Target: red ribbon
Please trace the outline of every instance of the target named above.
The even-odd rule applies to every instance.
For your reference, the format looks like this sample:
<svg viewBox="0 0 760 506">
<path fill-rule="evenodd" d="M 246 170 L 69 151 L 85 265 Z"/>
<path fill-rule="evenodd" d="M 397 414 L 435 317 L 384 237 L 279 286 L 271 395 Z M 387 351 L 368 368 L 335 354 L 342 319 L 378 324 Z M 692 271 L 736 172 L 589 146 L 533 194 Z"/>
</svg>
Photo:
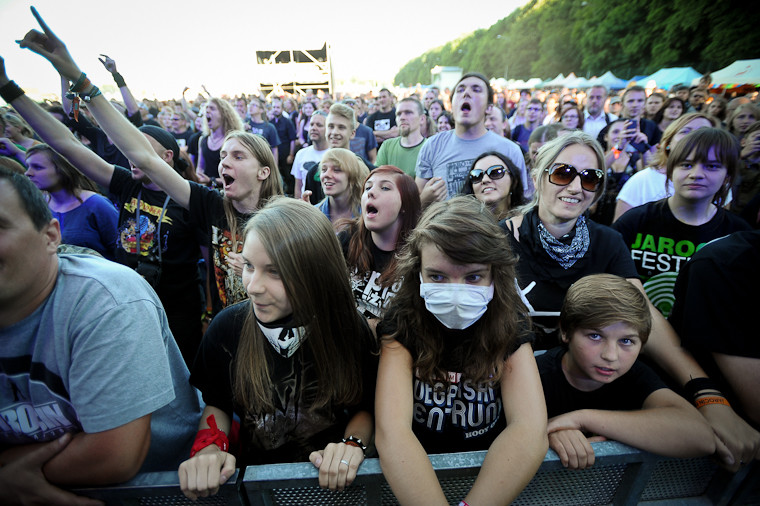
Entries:
<svg viewBox="0 0 760 506">
<path fill-rule="evenodd" d="M 192 457 L 199 451 L 204 448 L 213 444 L 216 444 L 222 451 L 227 452 L 229 448 L 229 441 L 227 435 L 217 427 L 215 417 L 212 413 L 206 420 L 210 428 L 200 430 L 197 434 L 190 453 L 190 457 Z"/>
</svg>

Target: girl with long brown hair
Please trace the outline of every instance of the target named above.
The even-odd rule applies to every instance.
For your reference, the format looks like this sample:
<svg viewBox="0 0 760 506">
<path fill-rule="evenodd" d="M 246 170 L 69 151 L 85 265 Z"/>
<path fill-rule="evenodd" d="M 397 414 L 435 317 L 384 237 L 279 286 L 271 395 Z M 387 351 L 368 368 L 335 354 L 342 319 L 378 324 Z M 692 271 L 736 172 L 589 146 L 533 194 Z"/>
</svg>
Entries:
<svg viewBox="0 0 760 506">
<path fill-rule="evenodd" d="M 320 485 L 339 490 L 351 483 L 364 456 L 364 445 L 373 435 L 371 411 L 375 371 L 374 340 L 367 324 L 356 310 L 339 244 L 328 220 L 316 208 L 301 201 L 280 197 L 272 200 L 249 220 L 244 230 L 243 277 L 249 300 L 224 309 L 213 321 L 203 339 L 192 372 L 191 381 L 202 393 L 206 405 L 200 428 L 203 434 L 213 433 L 216 444 L 209 443 L 209 438 L 196 440 L 195 454 L 179 468 L 180 486 L 190 499 L 214 493 L 238 466 L 309 460 L 320 470 Z M 240 449 L 236 457 L 222 442 L 229 435 L 233 412 L 240 416 Z"/>
<path fill-rule="evenodd" d="M 458 197 L 430 205 L 409 237 L 396 269 L 403 281 L 383 321 L 377 326 L 377 334 L 382 336 L 376 400 L 377 447 L 383 472 L 400 504 L 448 504 L 426 454 L 432 453 L 489 450 L 477 479 L 463 502 L 470 504 L 507 504 L 519 494 L 538 468 L 548 447 L 546 432 L 546 411 L 531 343 L 527 313 L 515 286 L 515 259 L 508 245 L 507 238 L 486 206 L 472 197 Z"/>
</svg>

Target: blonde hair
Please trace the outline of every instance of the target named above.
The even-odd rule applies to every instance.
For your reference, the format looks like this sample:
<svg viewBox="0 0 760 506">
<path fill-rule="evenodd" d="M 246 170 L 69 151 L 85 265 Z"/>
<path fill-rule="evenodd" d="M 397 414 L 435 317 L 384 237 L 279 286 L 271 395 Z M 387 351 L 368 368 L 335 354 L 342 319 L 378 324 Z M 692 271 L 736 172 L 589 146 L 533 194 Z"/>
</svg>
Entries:
<svg viewBox="0 0 760 506">
<path fill-rule="evenodd" d="M 221 98 L 211 97 L 206 104 L 206 108 L 210 102 L 216 106 L 220 113 L 222 126 L 221 125 L 222 131 L 226 134 L 234 130 L 243 130 L 244 128 L 241 118 L 233 106 Z M 210 132 L 207 119 L 204 114 L 203 121 L 203 136 L 209 136 Z"/>
<path fill-rule="evenodd" d="M 526 214 L 531 210 L 539 205 L 541 198 L 541 193 L 548 183 L 548 174 L 544 173 L 549 169 L 561 152 L 568 147 L 576 144 L 589 147 L 594 153 L 597 160 L 597 168 L 604 172 L 605 165 L 603 152 L 598 142 L 592 137 L 584 132 L 574 130 L 569 133 L 558 137 L 544 144 L 538 152 L 535 165 L 531 172 L 532 177 L 535 184 L 535 192 L 531 201 L 518 209 L 519 213 Z M 604 193 L 606 181 L 606 174 L 595 193 L 593 202 L 597 201 Z"/>
<path fill-rule="evenodd" d="M 365 164 L 356 154 L 349 150 L 344 148 L 331 148 L 324 153 L 321 162 L 323 168 L 326 161 L 337 166 L 346 173 L 348 179 L 349 207 L 353 210 L 361 205 L 361 197 L 363 190 L 363 184 L 369 174 L 369 170 Z"/>
</svg>

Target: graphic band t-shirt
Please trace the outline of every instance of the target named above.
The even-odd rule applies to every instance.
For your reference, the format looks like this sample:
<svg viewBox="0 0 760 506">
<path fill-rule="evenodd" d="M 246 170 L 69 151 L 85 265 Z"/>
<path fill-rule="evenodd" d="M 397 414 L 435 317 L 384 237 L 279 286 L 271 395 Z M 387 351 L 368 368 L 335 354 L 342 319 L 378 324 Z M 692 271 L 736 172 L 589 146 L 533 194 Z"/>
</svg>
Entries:
<svg viewBox="0 0 760 506">
<path fill-rule="evenodd" d="M 463 376 L 462 371 L 474 344 L 474 333 L 478 331 L 478 323 L 464 330 L 447 329 L 437 321 L 433 324 L 441 331 L 443 366 L 448 372 L 448 382 L 440 381 L 430 384 L 420 379 L 415 372 L 413 383 L 413 398 L 414 404 L 412 422 L 413 432 L 428 454 L 482 450 L 486 450 L 506 426 L 499 383 L 484 382 L 477 384 Z M 391 335 L 395 330 L 392 320 L 386 318 L 377 327 L 377 336 Z M 413 358 L 419 355 L 413 340 L 407 336 L 399 336 L 397 341 L 409 351 Z M 523 343 L 532 342 L 532 334 L 525 329 L 508 354 L 514 353 Z"/>
<path fill-rule="evenodd" d="M 194 284 L 197 261 L 200 254 L 194 230 L 189 223 L 189 212 L 174 201 L 169 200 L 160 225 L 160 237 L 158 220 L 161 215 L 167 196 L 165 192 L 144 188 L 140 182 L 133 179 L 129 170 L 116 166 L 108 190 L 118 197 L 120 203 L 116 257 L 117 261 L 134 269 L 137 265 L 137 234 L 139 229 L 140 239 L 140 255 L 143 261 L 157 261 L 159 247 L 161 248 L 162 280 L 178 285 Z M 140 207 L 140 224 L 137 223 L 137 213 L 138 199 Z"/>
<path fill-rule="evenodd" d="M 214 315 L 226 307 L 246 299 L 247 295 L 241 276 L 237 275 L 229 264 L 228 259 L 230 253 L 241 253 L 243 246 L 242 233 L 246 216 L 235 212 L 238 223 L 238 232 L 237 237 L 233 239 L 225 216 L 223 198 L 219 192 L 191 182 L 191 192 L 189 209 L 192 225 L 207 235 L 207 245 L 209 249 L 209 264 L 208 269 L 211 282 L 211 288 L 212 306 Z"/>
<path fill-rule="evenodd" d="M 400 287 L 402 281 L 399 280 L 389 286 L 382 287 L 378 281 L 394 255 L 393 251 L 382 251 L 371 241 L 370 248 L 372 256 L 372 265 L 370 271 L 360 273 L 354 268 L 351 273 L 351 286 L 359 311 L 367 318 L 380 318 L 384 310 Z M 338 238 L 344 255 L 347 259 L 351 233 L 346 230 L 339 233 Z"/>
</svg>

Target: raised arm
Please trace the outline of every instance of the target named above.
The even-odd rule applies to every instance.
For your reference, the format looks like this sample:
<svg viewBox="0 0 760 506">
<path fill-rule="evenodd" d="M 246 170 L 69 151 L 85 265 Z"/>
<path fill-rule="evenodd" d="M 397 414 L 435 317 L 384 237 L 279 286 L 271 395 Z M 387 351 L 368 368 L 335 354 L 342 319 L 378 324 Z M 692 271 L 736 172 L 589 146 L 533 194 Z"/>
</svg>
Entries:
<svg viewBox="0 0 760 506">
<path fill-rule="evenodd" d="M 412 358 L 408 350 L 396 341 L 385 341 L 382 346 L 378 370 L 375 417 L 377 425 L 376 443 L 383 472 L 393 492 L 401 504 L 409 504 L 444 505 L 448 504 L 431 464 L 424 449 L 412 431 L 413 395 Z"/>
<path fill-rule="evenodd" d="M 189 208 L 190 194 L 190 183 L 185 180 L 156 153 L 144 135 L 138 130 L 98 92 L 97 88 L 90 84 L 88 80 L 82 79 L 83 74 L 69 53 L 65 45 L 49 28 L 33 6 L 31 10 L 45 33 L 34 30 L 29 31 L 19 43 L 22 48 L 27 48 L 47 59 L 56 69 L 61 76 L 79 85 L 77 90 L 81 95 L 90 97 L 89 108 L 101 127 L 109 136 L 121 152 L 133 163 L 142 170 L 173 199 L 185 208 Z"/>
<path fill-rule="evenodd" d="M 131 117 L 139 111 L 139 106 L 131 91 L 126 84 L 124 79 L 117 70 L 115 61 L 106 55 L 101 54 L 99 60 L 112 75 L 116 84 L 118 86 L 127 109 L 127 115 Z"/>
<path fill-rule="evenodd" d="M 489 504 L 508 504 L 516 498 L 533 477 L 543 461 L 548 448 L 546 429 L 547 419 L 546 408 L 539 374 L 530 344 L 525 343 L 507 360 L 501 382 L 501 393 L 507 423 L 507 427 L 494 441 L 490 447 L 474 485 L 464 500 L 468 504 L 474 505 Z"/>
<path fill-rule="evenodd" d="M 37 134 L 48 144 L 62 155 L 79 170 L 97 183 L 105 187 L 109 186 L 114 171 L 114 167 L 106 162 L 77 139 L 66 126 L 51 115 L 26 95 L 21 95 L 11 101 L 10 105 L 26 120 Z M 0 87 L 4 86 L 10 82 L 5 70 L 4 60 L 0 56 Z"/>
</svg>

